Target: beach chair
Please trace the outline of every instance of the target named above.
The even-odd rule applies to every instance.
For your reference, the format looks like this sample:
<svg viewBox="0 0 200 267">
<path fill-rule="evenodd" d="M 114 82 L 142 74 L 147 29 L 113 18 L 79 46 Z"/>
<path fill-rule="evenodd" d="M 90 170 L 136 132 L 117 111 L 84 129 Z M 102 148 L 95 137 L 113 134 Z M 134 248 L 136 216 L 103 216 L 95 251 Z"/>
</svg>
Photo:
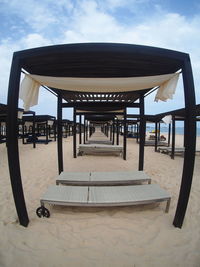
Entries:
<svg viewBox="0 0 200 267">
<path fill-rule="evenodd" d="M 144 182 L 151 183 L 151 178 L 143 171 L 137 171 L 133 170 L 135 171 L 107 172 L 90 172 L 92 173 L 86 172 L 62 172 L 56 179 L 56 183 L 57 185 L 62 184 L 69 185 L 90 186 L 88 185 L 96 186 L 100 186 L 129 185 L 142 183 Z"/>
<path fill-rule="evenodd" d="M 143 185 L 113 186 L 60 186 L 54 185 L 50 186 L 42 197 L 40 201 L 41 205 L 36 211 L 38 217 L 49 217 L 51 212 L 44 206 L 47 204 L 54 205 L 84 207 L 104 207 L 125 206 L 140 205 L 149 204 L 153 203 L 167 201 L 165 212 L 169 211 L 170 202 L 171 198 L 168 192 L 163 189 L 157 184 L 147 184 Z"/>
<path fill-rule="evenodd" d="M 95 153 L 102 154 L 117 154 L 122 155 L 123 151 L 123 146 L 118 145 L 114 145 L 98 144 L 81 144 L 83 145 L 79 145 L 79 150 L 78 155 L 89 154 L 97 154 Z"/>
</svg>

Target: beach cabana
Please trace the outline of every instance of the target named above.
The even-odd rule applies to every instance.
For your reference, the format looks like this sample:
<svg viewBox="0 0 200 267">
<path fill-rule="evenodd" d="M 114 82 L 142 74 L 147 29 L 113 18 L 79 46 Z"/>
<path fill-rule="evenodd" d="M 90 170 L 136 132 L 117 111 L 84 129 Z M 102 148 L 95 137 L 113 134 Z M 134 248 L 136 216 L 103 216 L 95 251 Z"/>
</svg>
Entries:
<svg viewBox="0 0 200 267">
<path fill-rule="evenodd" d="M 155 115 L 159 119 L 166 117 L 169 117 L 170 121 L 171 119 L 172 129 L 172 142 L 171 147 L 161 148 L 159 148 L 159 152 L 163 152 L 169 154 L 173 160 L 175 156 L 176 155 L 184 155 L 185 151 L 185 147 L 186 137 L 185 139 L 186 133 L 186 126 L 185 122 L 186 116 L 186 112 L 185 108 L 181 108 L 183 109 L 179 109 L 163 113 Z M 184 138 L 183 147 L 176 148 L 175 145 L 176 127 L 176 122 L 179 122 L 177 121 L 182 121 L 184 124 Z M 199 104 L 194 107 L 195 111 L 194 118 L 196 122 L 200 121 L 200 117 L 199 119 L 200 113 L 200 106 Z M 170 134 L 169 132 L 169 136 L 170 138 Z M 198 152 L 200 151 L 195 151 Z"/>
<path fill-rule="evenodd" d="M 53 132 L 53 136 L 55 141 L 56 141 L 56 119 L 54 116 L 46 115 L 36 115 L 34 116 L 23 116 L 22 119 L 23 122 L 26 126 L 26 124 L 30 126 L 31 125 L 35 131 L 34 136 L 35 137 L 28 138 L 30 139 L 26 142 L 44 143 L 47 144 L 52 140 L 48 138 L 51 137 L 51 132 Z M 46 138 L 44 139 L 38 139 L 39 136 L 43 136 Z M 36 137 L 36 135 L 37 136 L 37 140 Z"/>
<path fill-rule="evenodd" d="M 0 103 L 0 143 L 2 143 L 6 142 L 6 138 L 7 120 L 8 110 L 8 106 L 5 104 Z M 17 127 L 18 131 L 18 138 L 19 136 L 19 125 L 24 112 L 24 110 L 20 108 L 18 108 L 17 111 L 18 129 Z"/>
<path fill-rule="evenodd" d="M 58 102 L 58 159 L 59 173 L 63 172 L 62 141 L 62 108 L 69 107 L 80 110 L 89 106 L 105 108 L 109 106 L 116 110 L 123 109 L 125 113 L 128 107 L 139 108 L 140 120 L 139 171 L 143 171 L 144 163 L 145 119 L 144 118 L 144 96 L 156 87 L 159 87 L 156 97 L 156 101 L 161 100 L 165 101 L 169 98 L 172 98 L 180 71 L 182 72 L 185 100 L 185 152 L 181 184 L 177 207 L 173 223 L 177 228 L 182 226 L 188 202 L 192 180 L 194 166 L 196 133 L 195 122 L 195 95 L 192 71 L 189 54 L 165 49 L 136 45 L 104 43 L 87 43 L 85 44 L 72 44 L 44 47 L 15 52 L 13 57 L 10 75 L 8 97 L 8 114 L 7 137 L 8 158 L 11 182 L 16 208 L 20 224 L 26 226 L 28 225 L 29 221 L 23 190 L 20 169 L 17 136 L 17 113 L 21 71 L 23 68 L 27 73 L 20 92 L 20 96 L 25 103 L 23 108 L 27 109 L 31 106 L 37 104 L 37 100 L 39 92 L 39 88 L 41 84 L 47 86 L 57 94 Z M 27 89 L 30 93 L 30 84 L 32 89 L 31 94 L 33 98 L 27 98 Z M 63 99 L 68 102 L 63 104 Z M 89 101 L 92 97 L 93 101 Z"/>
<path fill-rule="evenodd" d="M 107 138 L 103 141 L 99 140 L 89 140 L 88 138 L 84 139 L 84 144 L 80 144 L 79 147 L 79 155 L 86 154 L 84 153 L 91 154 L 97 153 L 100 154 L 109 154 L 111 155 L 116 154 L 123 155 L 123 158 L 125 161 L 126 157 L 126 137 L 125 137 L 123 142 L 123 146 L 119 146 L 119 133 L 117 130 L 117 143 L 115 146 L 115 119 L 117 114 L 124 114 L 124 111 L 119 110 L 117 111 L 107 111 L 98 110 L 94 111 L 89 111 L 85 112 L 81 111 L 77 111 L 77 114 L 85 116 L 85 120 L 89 122 L 90 124 L 90 132 L 90 138 L 95 128 L 91 126 L 96 123 L 106 125 L 107 128 L 110 132 L 110 138 L 108 138 L 109 133 L 106 129 L 107 135 L 106 133 Z"/>
</svg>

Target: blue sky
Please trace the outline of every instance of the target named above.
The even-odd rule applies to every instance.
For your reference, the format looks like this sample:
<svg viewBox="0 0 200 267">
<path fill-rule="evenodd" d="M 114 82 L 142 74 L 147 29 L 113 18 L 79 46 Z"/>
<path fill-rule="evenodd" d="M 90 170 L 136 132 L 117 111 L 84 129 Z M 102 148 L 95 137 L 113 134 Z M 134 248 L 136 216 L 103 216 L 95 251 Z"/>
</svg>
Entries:
<svg viewBox="0 0 200 267">
<path fill-rule="evenodd" d="M 0 94 L 0 103 L 6 103 L 9 74 L 11 61 L 13 52 L 25 49 L 42 46 L 66 43 L 95 42 L 119 42 L 154 46 L 166 48 L 185 52 L 190 54 L 192 63 L 196 90 L 196 102 L 200 103 L 200 27 L 200 1 L 193 1 L 151 0 L 56 0 L 45 0 L 41 1 L 37 0 L 0 0 L 0 80 L 1 87 Z M 146 113 L 153 114 L 170 110 L 184 107 L 184 102 L 182 84 L 181 78 L 179 83 L 174 99 L 164 103 L 154 103 L 154 94 L 146 99 Z M 56 114 L 56 98 L 42 89 L 39 101 L 39 105 L 32 108 L 39 114 Z M 72 113 L 65 113 L 65 117 L 70 118 Z"/>
</svg>

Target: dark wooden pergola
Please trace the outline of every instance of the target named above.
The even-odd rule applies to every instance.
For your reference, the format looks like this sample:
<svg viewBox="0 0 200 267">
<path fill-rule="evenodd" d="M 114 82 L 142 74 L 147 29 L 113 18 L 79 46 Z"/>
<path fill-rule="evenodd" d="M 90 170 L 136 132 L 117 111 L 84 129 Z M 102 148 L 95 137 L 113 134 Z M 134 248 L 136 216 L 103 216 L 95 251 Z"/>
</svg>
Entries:
<svg viewBox="0 0 200 267">
<path fill-rule="evenodd" d="M 195 126 L 195 94 L 191 64 L 189 55 L 185 53 L 164 49 L 145 46 L 124 44 L 100 43 L 88 43 L 84 44 L 72 44 L 44 47 L 16 52 L 14 53 L 11 67 L 8 94 L 8 113 L 7 136 L 8 160 L 9 164 L 10 176 L 14 199 L 20 224 L 24 226 L 28 226 L 29 220 L 23 190 L 21 176 L 17 136 L 17 114 L 20 78 L 22 69 L 31 74 L 58 77 L 108 78 L 133 77 L 138 77 L 158 75 L 174 73 L 182 69 L 185 101 L 185 154 L 182 177 L 178 202 L 173 223 L 175 227 L 182 227 L 183 222 L 189 198 L 193 174 L 195 154 L 196 129 Z M 76 116 L 76 109 L 95 109 L 99 106 L 103 111 L 108 108 L 112 110 L 127 109 L 127 107 L 132 107 L 139 108 L 140 122 L 139 170 L 143 170 L 144 160 L 145 121 L 144 116 L 144 96 L 153 88 L 148 88 L 144 90 L 119 93 L 112 92 L 106 93 L 75 92 L 60 90 L 57 88 L 50 88 L 57 94 L 58 100 L 58 104 L 57 108 L 58 112 L 58 160 L 59 172 L 63 171 L 62 142 L 62 108 L 69 107 L 74 107 L 74 116 Z M 68 102 L 63 103 L 63 99 Z"/>
<path fill-rule="evenodd" d="M 42 125 L 44 126 L 44 134 L 46 138 L 45 139 L 45 144 L 48 144 L 49 140 L 50 132 L 50 128 L 48 124 L 48 121 L 52 121 L 53 123 L 53 132 L 55 142 L 56 140 L 56 118 L 54 116 L 48 115 L 36 115 L 34 116 L 23 116 L 22 120 L 24 121 L 22 122 L 32 122 L 34 126 L 34 132 L 36 129 L 36 133 L 34 133 L 34 137 L 37 133 L 38 136 L 40 133 L 40 131 L 39 126 Z M 25 112 L 25 114 L 29 114 L 29 112 Z M 36 141 L 32 142 L 34 143 L 38 141 Z M 34 140 L 34 138 L 32 139 Z"/>
<path fill-rule="evenodd" d="M 185 125 L 186 116 L 186 112 L 185 108 L 181 108 L 183 109 L 179 109 L 170 111 L 163 113 L 162 113 L 155 115 L 157 121 L 162 120 L 163 117 L 170 115 L 172 116 L 172 145 L 171 158 L 174 159 L 175 155 L 175 144 L 176 126 L 176 121 L 183 121 L 184 123 L 184 148 L 186 144 L 186 130 L 189 130 L 187 129 L 186 128 L 186 123 Z M 200 120 L 199 115 L 200 117 L 200 104 L 199 104 L 194 107 L 194 118 L 196 122 Z M 170 123 L 169 127 L 171 125 Z M 170 136 L 171 135 L 167 136 L 170 137 Z"/>
</svg>

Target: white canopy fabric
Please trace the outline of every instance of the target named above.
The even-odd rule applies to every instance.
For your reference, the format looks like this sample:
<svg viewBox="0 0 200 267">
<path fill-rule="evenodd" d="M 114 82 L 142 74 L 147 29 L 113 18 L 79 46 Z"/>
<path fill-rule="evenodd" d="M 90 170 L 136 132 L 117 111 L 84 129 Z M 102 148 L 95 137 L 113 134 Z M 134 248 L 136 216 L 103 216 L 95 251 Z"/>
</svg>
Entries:
<svg viewBox="0 0 200 267">
<path fill-rule="evenodd" d="M 43 85 L 51 87 L 58 89 L 67 90 L 77 92 L 105 93 L 125 92 L 141 90 L 158 86 L 161 86 L 156 96 L 155 101 L 161 100 L 165 101 L 170 98 L 170 100 L 175 92 L 176 86 L 178 81 L 179 73 L 174 73 L 170 74 L 151 76 L 139 77 L 117 78 L 89 78 L 67 77 L 57 77 L 34 75 L 26 74 L 21 84 L 19 97 L 23 100 L 24 104 L 24 109 L 27 110 L 38 103 L 39 87 Z"/>
<path fill-rule="evenodd" d="M 170 115 L 168 115 L 164 117 L 163 116 L 162 121 L 166 124 L 170 124 L 172 120 L 172 116 Z"/>
</svg>

